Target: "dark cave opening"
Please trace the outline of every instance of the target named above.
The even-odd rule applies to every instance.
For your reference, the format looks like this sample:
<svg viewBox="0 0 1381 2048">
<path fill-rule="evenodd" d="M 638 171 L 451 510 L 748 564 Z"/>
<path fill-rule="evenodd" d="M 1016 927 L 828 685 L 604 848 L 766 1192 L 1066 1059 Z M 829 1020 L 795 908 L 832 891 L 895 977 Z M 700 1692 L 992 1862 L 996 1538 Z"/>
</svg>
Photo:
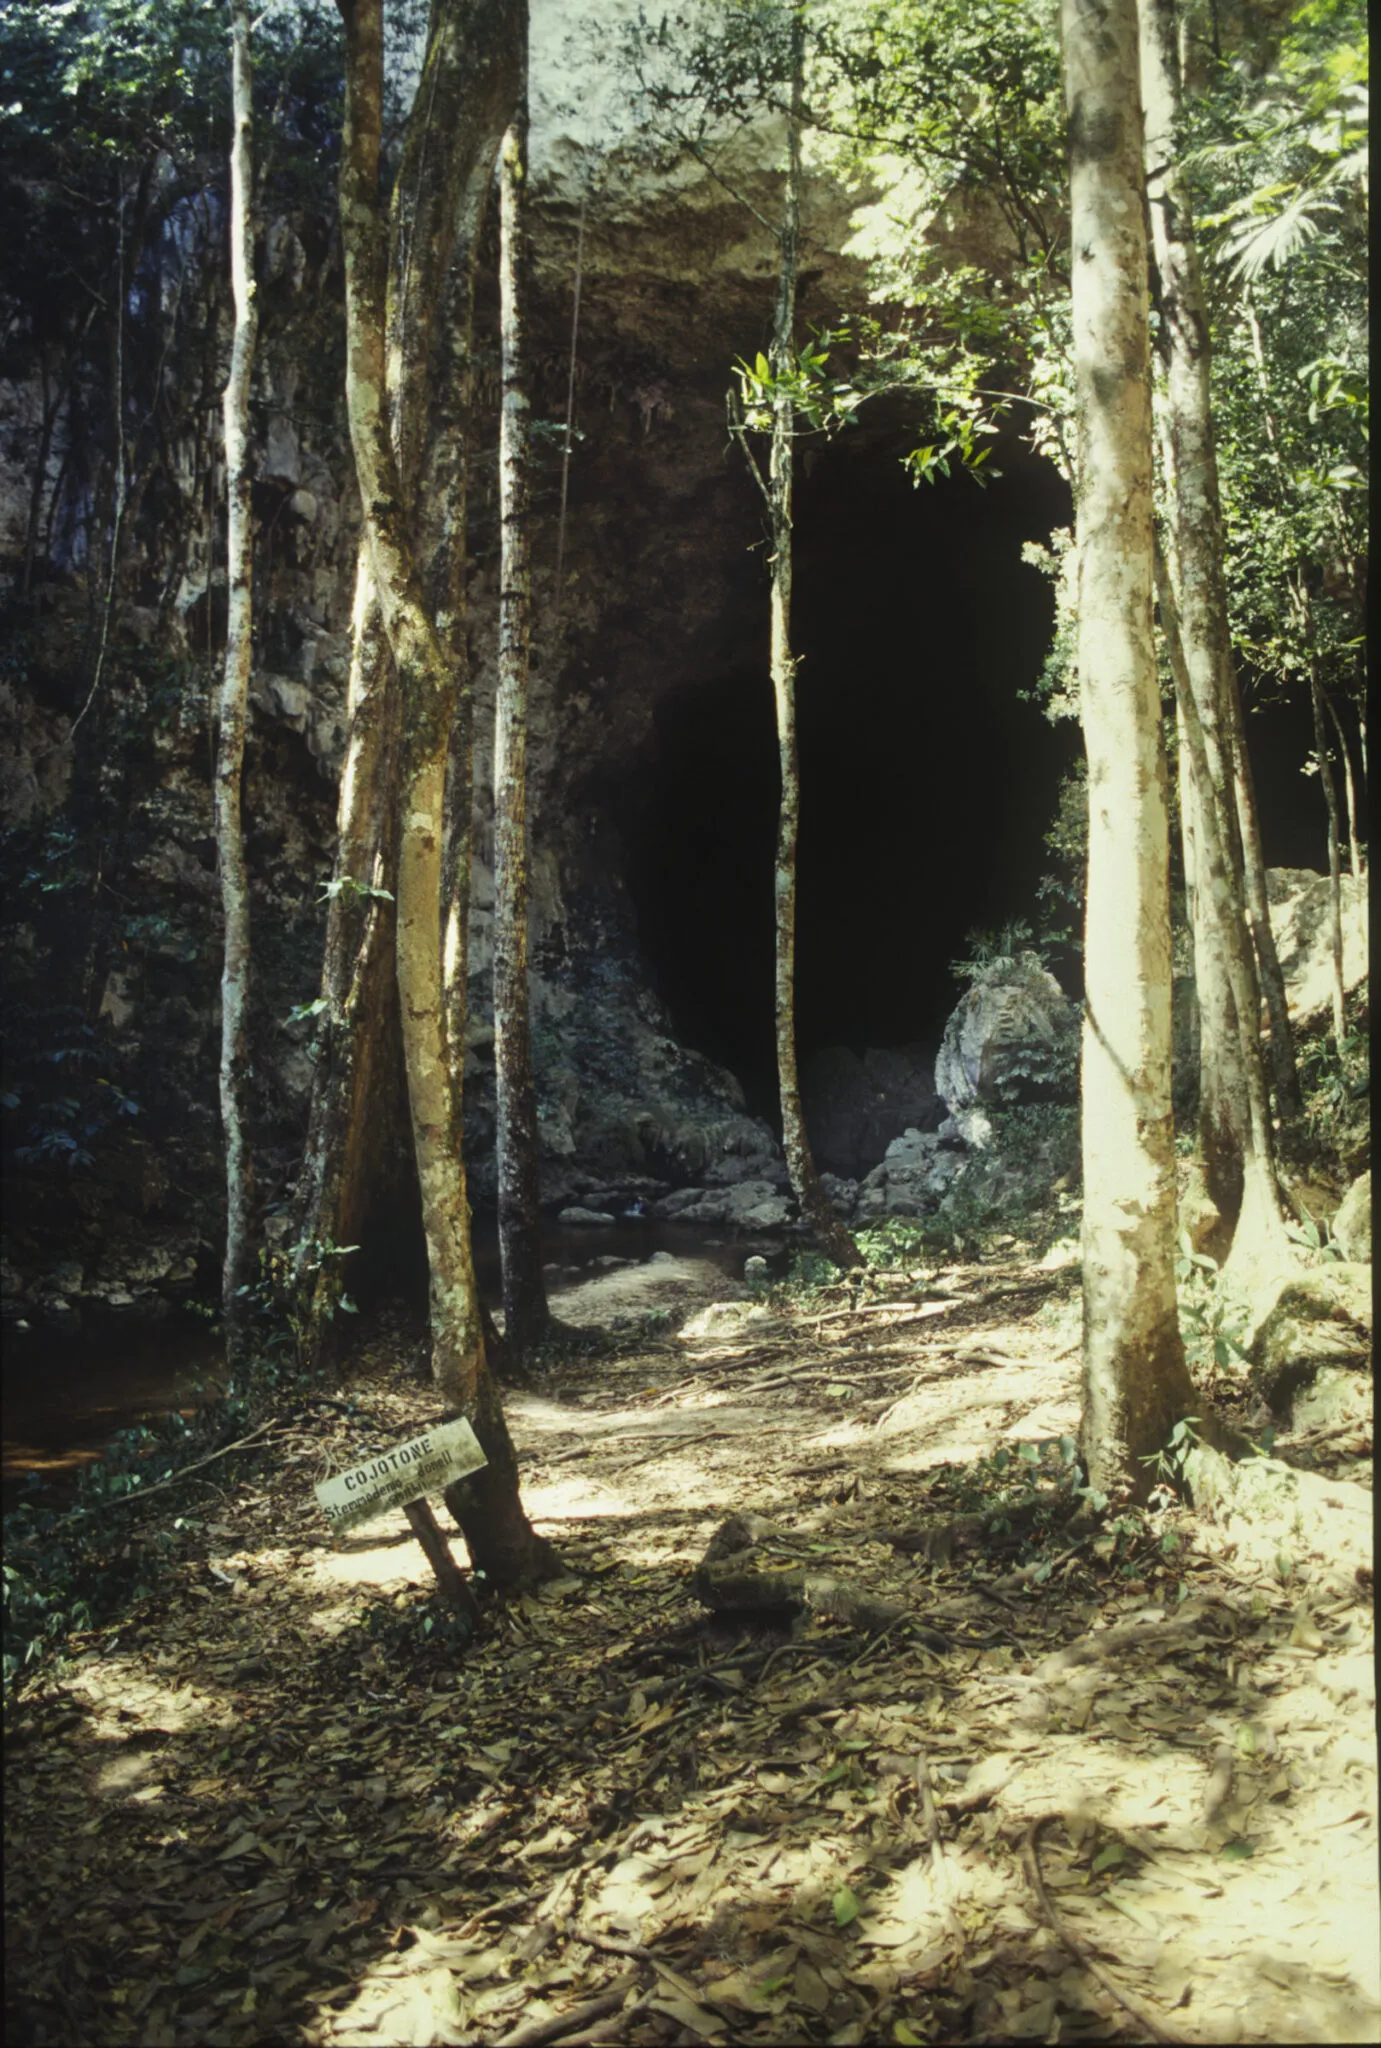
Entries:
<svg viewBox="0 0 1381 2048">
<path fill-rule="evenodd" d="M 894 418 L 810 451 L 797 489 L 794 617 L 802 787 L 798 909 L 798 1050 L 803 1061 L 821 1045 L 878 1046 L 937 1040 L 959 991 L 949 969 L 973 929 L 1033 915 L 1059 781 L 1081 751 L 1076 726 L 1049 724 L 1031 692 L 1051 643 L 1054 589 L 1020 551 L 1071 519 L 1068 494 L 1054 470 L 1010 437 L 994 460 L 1004 475 L 983 488 L 965 474 L 915 489 L 899 460 L 918 436 Z M 732 667 L 667 695 L 655 714 L 655 752 L 621 821 L 641 946 L 678 1035 L 736 1072 L 755 1111 L 774 1117 L 772 874 L 779 783 L 767 660 L 766 573 L 760 570 L 759 613 Z"/>
</svg>

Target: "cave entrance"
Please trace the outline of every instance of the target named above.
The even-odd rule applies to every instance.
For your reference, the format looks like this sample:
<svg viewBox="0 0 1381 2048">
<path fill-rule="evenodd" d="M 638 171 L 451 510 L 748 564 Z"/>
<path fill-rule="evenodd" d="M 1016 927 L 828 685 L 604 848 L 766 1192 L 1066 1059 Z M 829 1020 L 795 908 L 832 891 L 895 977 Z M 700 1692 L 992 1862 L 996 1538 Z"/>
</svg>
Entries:
<svg viewBox="0 0 1381 2048">
<path fill-rule="evenodd" d="M 794 626 L 803 794 L 798 897 L 798 1048 L 803 1062 L 823 1045 L 881 1046 L 937 1040 L 958 993 L 949 969 L 971 930 L 1033 914 L 1059 782 L 1080 753 L 1076 726 L 1051 726 L 1031 700 L 1055 624 L 1053 585 L 1022 560 L 1021 547 L 1071 520 L 1068 492 L 1051 466 L 1005 435 L 994 462 L 1004 475 L 982 488 L 965 475 L 914 489 L 899 459 L 920 436 L 894 416 L 808 452 L 797 492 Z M 779 781 L 767 664 L 766 573 L 758 609 L 733 666 L 664 697 L 656 712 L 654 752 L 623 820 L 641 947 L 680 1037 L 733 1069 L 757 1112 L 776 1117 L 772 1011 L 772 872 Z"/>
</svg>

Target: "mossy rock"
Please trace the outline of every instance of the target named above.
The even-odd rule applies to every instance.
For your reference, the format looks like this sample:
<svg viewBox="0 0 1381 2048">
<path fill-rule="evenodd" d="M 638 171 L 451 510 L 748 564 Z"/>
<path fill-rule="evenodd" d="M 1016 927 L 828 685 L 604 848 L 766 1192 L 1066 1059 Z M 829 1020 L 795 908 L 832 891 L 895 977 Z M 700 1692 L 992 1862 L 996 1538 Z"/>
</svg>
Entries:
<svg viewBox="0 0 1381 2048">
<path fill-rule="evenodd" d="M 1323 1371 L 1371 1374 L 1372 1291 L 1370 1265 L 1337 1261 L 1279 1276 L 1254 1300 L 1243 1348 L 1251 1366 L 1252 1383 L 1276 1417 L 1288 1416 L 1295 1396 Z"/>
</svg>

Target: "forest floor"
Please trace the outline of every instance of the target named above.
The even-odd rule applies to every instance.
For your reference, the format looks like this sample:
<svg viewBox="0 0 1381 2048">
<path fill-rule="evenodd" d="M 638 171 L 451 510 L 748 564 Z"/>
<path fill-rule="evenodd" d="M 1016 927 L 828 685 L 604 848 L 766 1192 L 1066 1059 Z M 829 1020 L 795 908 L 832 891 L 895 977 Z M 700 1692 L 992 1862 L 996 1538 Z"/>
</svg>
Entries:
<svg viewBox="0 0 1381 2048">
<path fill-rule="evenodd" d="M 1013 1246 L 979 1263 L 876 1277 L 872 1296 L 726 1302 L 724 1273 L 676 1260 L 610 1275 L 560 1302 L 570 1321 L 638 1313 L 644 1328 L 509 1395 L 528 1511 L 563 1557 L 565 1576 L 487 1612 L 478 1638 L 463 1644 L 438 1607 L 402 1512 L 333 1539 L 313 1499 L 313 1481 L 430 1420 L 435 1401 L 403 1365 L 404 1335 L 376 1331 L 343 1404 L 285 1413 L 251 1476 L 226 1483 L 207 1467 L 201 1506 L 176 1517 L 176 1559 L 144 1600 L 17 1700 L 6 1742 L 7 2042 L 45 2044 L 588 2044 L 1000 2041 L 1369 2041 L 1381 2036 L 1371 1556 L 1269 1555 L 1188 1508 L 1071 1523 L 1062 1444 L 1078 1425 L 1078 1267 Z M 822 1612 L 738 1620 L 706 1613 L 691 1584 L 709 1537 L 733 1513 L 759 1516 L 757 1554 L 774 1568 L 819 1571 L 904 1611 L 879 1633 Z M 1314 1454 L 1357 1486 L 1361 1442 L 1332 1442 Z"/>
</svg>

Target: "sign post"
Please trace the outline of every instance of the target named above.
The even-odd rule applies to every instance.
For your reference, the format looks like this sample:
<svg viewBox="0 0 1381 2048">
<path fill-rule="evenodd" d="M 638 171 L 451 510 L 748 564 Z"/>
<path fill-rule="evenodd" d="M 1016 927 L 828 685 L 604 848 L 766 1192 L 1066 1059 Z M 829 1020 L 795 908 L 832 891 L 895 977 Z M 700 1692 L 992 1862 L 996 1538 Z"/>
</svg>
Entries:
<svg viewBox="0 0 1381 2048">
<path fill-rule="evenodd" d="M 435 1426 L 406 1443 L 375 1455 L 315 1486 L 316 1498 L 336 1535 L 391 1508 L 401 1505 L 437 1577 L 443 1595 L 454 1605 L 473 1616 L 478 1609 L 425 1496 L 440 1491 L 488 1462 L 468 1421 L 461 1418 Z"/>
</svg>

